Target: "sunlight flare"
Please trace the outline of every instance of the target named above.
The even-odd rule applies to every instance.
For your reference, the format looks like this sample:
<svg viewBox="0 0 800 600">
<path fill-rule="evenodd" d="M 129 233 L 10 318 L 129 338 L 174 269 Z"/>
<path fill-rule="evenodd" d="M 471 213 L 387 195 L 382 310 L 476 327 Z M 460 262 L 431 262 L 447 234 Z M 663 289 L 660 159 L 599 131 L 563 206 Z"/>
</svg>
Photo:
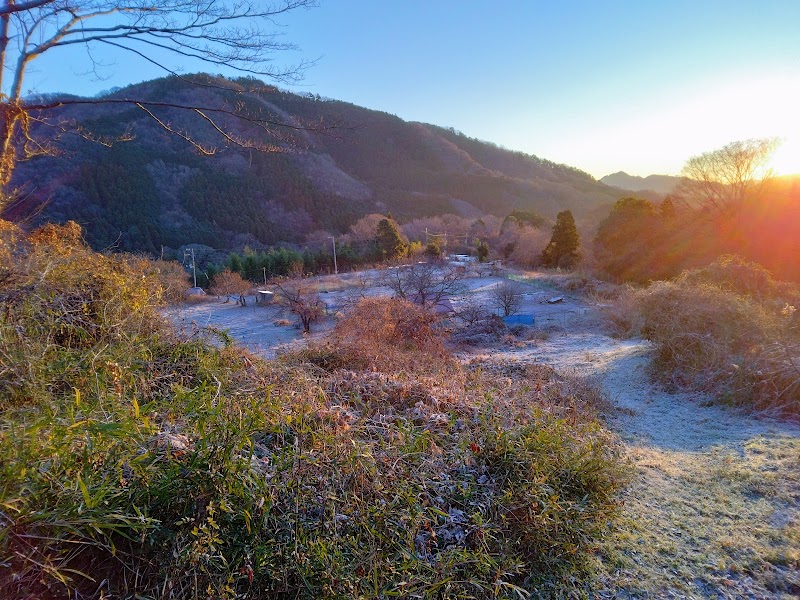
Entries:
<svg viewBox="0 0 800 600">
<path fill-rule="evenodd" d="M 775 175 L 791 175 L 800 174 L 800 138 L 792 138 L 784 141 L 776 150 L 770 162 L 770 165 Z"/>
</svg>

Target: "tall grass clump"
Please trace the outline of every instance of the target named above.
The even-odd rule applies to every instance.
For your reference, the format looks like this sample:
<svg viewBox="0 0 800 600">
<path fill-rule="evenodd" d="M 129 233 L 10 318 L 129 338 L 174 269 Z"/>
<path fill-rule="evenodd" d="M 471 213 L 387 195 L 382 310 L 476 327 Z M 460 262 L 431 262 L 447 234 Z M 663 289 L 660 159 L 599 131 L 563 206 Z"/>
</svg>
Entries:
<svg viewBox="0 0 800 600">
<path fill-rule="evenodd" d="M 79 229 L 68 226 L 15 237 L 0 287 L 0 587 L 7 598 L 239 598 L 518 597 L 567 594 L 581 585 L 593 550 L 617 508 L 615 493 L 626 477 L 614 440 L 595 420 L 596 399 L 589 390 L 542 367 L 460 366 L 447 354 L 428 314 L 406 304 L 362 305 L 338 327 L 332 343 L 266 363 L 232 346 L 178 339 L 155 312 L 169 286 L 169 270 L 137 258 L 94 254 L 81 243 Z"/>
<path fill-rule="evenodd" d="M 621 295 L 616 310 L 612 311 L 612 320 L 618 329 L 642 335 L 656 344 L 653 372 L 658 379 L 677 387 L 688 386 L 713 392 L 726 401 L 781 415 L 796 417 L 800 415 L 800 334 L 796 312 L 797 290 L 792 286 L 774 281 L 767 269 L 732 256 L 725 256 L 705 268 L 685 272 L 672 281 L 655 283 L 644 289 L 629 289 Z"/>
</svg>

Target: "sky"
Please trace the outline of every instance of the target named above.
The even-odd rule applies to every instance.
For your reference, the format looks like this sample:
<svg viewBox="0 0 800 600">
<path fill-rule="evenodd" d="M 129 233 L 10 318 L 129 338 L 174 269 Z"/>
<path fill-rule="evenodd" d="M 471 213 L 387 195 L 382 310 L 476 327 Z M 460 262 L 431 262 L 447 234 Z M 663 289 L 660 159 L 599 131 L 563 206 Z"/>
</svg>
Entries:
<svg viewBox="0 0 800 600">
<path fill-rule="evenodd" d="M 779 173 L 800 172 L 800 0 L 650 1 L 549 1 L 407 0 L 401 3 L 378 0 L 322 0 L 317 8 L 299 11 L 279 20 L 279 32 L 301 50 L 275 55 L 278 62 L 316 60 L 300 85 L 284 86 L 394 114 L 404 119 L 452 127 L 470 136 L 583 169 L 597 178 L 622 170 L 634 175 L 678 174 L 687 158 L 741 139 L 778 136 L 784 140 L 774 165 Z M 100 79 L 89 68 L 85 49 L 77 48 L 46 54 L 33 64 L 25 88 L 39 93 L 58 91 L 86 95 L 164 75 L 155 67 L 135 57 L 94 53 L 106 66 L 99 69 Z M 226 72 L 183 61 L 169 63 L 185 71 Z"/>
</svg>

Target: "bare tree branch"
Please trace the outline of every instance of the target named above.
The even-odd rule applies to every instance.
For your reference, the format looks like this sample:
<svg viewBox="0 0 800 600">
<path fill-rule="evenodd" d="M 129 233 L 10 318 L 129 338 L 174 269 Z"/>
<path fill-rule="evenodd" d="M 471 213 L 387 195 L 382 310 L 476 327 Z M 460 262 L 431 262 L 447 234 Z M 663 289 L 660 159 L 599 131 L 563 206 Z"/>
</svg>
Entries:
<svg viewBox="0 0 800 600">
<path fill-rule="evenodd" d="M 54 3 L 56 0 L 29 0 L 28 2 L 16 3 L 10 3 L 6 4 L 0 8 L 0 16 L 13 14 L 15 13 L 28 11 L 45 5 Z"/>
<path fill-rule="evenodd" d="M 17 161 L 53 150 L 48 142 L 34 140 L 30 123 L 40 123 L 102 143 L 112 141 L 94 137 L 76 124 L 50 118 L 45 115 L 68 105 L 89 104 L 129 104 L 143 111 L 160 127 L 184 140 L 201 154 L 214 154 L 215 148 L 201 142 L 188 130 L 174 126 L 154 111 L 161 109 L 187 111 L 214 130 L 222 143 L 269 152 L 284 150 L 269 139 L 280 139 L 275 129 L 317 131 L 327 128 L 282 122 L 243 102 L 234 106 L 213 106 L 149 101 L 145 98 L 62 99 L 47 102 L 23 100 L 22 91 L 27 67 L 40 56 L 74 44 L 85 44 L 95 69 L 101 66 L 91 55 L 91 48 L 100 45 L 111 46 L 140 58 L 187 82 L 204 87 L 215 87 L 230 93 L 244 93 L 243 87 L 231 82 L 230 86 L 178 75 L 179 65 L 170 64 L 170 60 L 196 59 L 208 64 L 266 77 L 275 81 L 296 81 L 310 62 L 282 67 L 275 64 L 273 54 L 296 48 L 292 44 L 282 41 L 274 29 L 276 18 L 293 10 L 315 6 L 316 0 L 276 0 L 272 2 L 249 0 L 25 0 L 3 0 L 0 10 L 0 190 L 8 185 Z M 257 128 L 267 139 L 247 139 L 228 129 L 218 117 L 234 117 Z M 13 82 L 7 88 L 3 76 L 8 71 Z"/>
<path fill-rule="evenodd" d="M 703 208 L 715 216 L 733 216 L 741 210 L 745 202 L 757 200 L 764 185 L 773 176 L 767 165 L 779 143 L 776 138 L 765 138 L 733 142 L 717 150 L 704 153 L 689 159 L 682 170 L 683 179 L 675 193 L 675 197 L 682 202 L 695 208 Z"/>
</svg>

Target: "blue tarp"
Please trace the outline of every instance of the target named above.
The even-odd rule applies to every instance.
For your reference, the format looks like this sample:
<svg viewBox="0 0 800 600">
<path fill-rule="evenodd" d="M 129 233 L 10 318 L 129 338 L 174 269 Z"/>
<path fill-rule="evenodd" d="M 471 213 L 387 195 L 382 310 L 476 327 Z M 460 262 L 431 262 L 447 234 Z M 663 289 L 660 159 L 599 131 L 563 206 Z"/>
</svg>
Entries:
<svg viewBox="0 0 800 600">
<path fill-rule="evenodd" d="M 534 315 L 530 314 L 522 314 L 520 315 L 515 315 L 503 317 L 503 321 L 506 326 L 522 325 L 526 325 L 531 326 L 534 324 Z"/>
</svg>

